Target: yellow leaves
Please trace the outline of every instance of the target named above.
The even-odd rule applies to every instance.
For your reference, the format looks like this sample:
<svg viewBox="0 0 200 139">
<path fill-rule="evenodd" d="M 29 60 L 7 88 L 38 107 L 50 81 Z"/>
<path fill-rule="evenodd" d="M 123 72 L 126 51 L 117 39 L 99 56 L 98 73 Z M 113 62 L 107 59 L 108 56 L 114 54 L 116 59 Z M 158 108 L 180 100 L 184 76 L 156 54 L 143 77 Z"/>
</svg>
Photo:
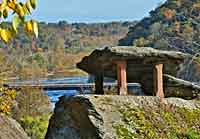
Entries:
<svg viewBox="0 0 200 139">
<path fill-rule="evenodd" d="M 0 36 L 3 41 L 7 42 L 11 39 L 12 35 L 12 32 L 8 30 L 4 29 L 0 29 Z"/>
<path fill-rule="evenodd" d="M 4 2 L 2 3 L 0 3 L 0 11 L 3 11 L 6 7 L 6 3 Z"/>
<path fill-rule="evenodd" d="M 19 1 L 15 0 L 2 0 L 0 3 L 0 19 L 2 18 L 7 19 L 9 15 L 9 13 L 13 13 L 14 15 L 12 22 L 12 29 L 1 29 L 0 27 L 0 37 L 3 41 L 7 42 L 18 32 L 18 28 L 19 24 L 24 24 L 24 28 L 26 32 L 30 33 L 34 33 L 37 38 L 38 34 L 38 25 L 36 21 L 31 20 L 27 22 L 26 23 L 25 17 L 29 14 L 31 14 L 32 10 L 36 8 L 37 4 L 37 0 L 27 0 L 24 2 Z M 2 21 L 3 20 L 0 20 L 0 24 Z"/>
<path fill-rule="evenodd" d="M 11 108 L 9 104 L 9 103 L 6 102 L 2 100 L 0 103 L 1 103 L 0 108 L 0 112 L 5 114 L 8 115 L 10 114 L 10 110 Z"/>
<path fill-rule="evenodd" d="M 35 9 L 36 7 L 36 0 L 27 0 L 27 2 L 23 4 L 24 3 L 19 2 L 18 4 L 16 0 L 7 0 L 7 3 L 3 5 L 5 6 L 2 7 L 2 11 L 5 7 L 7 7 L 15 13 L 21 17 L 25 16 L 26 15 L 31 13 L 32 9 Z"/>
<path fill-rule="evenodd" d="M 21 17 L 25 16 L 25 12 L 22 6 L 23 5 L 17 4 L 16 3 L 15 12 Z"/>
<path fill-rule="evenodd" d="M 17 2 L 15 1 L 17 0 L 9 0 L 7 4 L 7 5 L 9 8 L 14 10 Z"/>
<path fill-rule="evenodd" d="M 2 87 L 0 87 L 0 112 L 5 114 L 9 114 L 11 110 L 13 104 L 13 100 L 15 99 L 17 94 L 15 90 Z"/>
<path fill-rule="evenodd" d="M 36 21 L 32 20 L 29 21 L 24 24 L 24 30 L 28 33 L 34 33 L 37 38 L 38 36 L 38 25 Z"/>
<path fill-rule="evenodd" d="M 22 17 L 32 12 L 32 10 L 36 8 L 37 2 L 36 0 L 27 0 L 26 3 L 22 4 L 24 3 L 15 3 L 14 1 L 10 4 L 11 6 L 9 7 L 14 7 L 14 9 L 13 9 L 18 15 Z M 14 6 L 15 4 L 15 8 Z"/>
<path fill-rule="evenodd" d="M 25 23 L 24 26 L 24 30 L 28 33 L 32 33 L 33 31 L 33 26 L 32 21 L 29 21 Z"/>
</svg>

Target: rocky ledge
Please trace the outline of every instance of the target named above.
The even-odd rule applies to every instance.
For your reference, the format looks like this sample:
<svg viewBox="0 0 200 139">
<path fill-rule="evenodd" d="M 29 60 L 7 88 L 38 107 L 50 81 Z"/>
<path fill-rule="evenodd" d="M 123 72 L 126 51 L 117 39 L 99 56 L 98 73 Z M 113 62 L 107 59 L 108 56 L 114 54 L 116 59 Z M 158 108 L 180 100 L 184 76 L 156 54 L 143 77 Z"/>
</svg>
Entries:
<svg viewBox="0 0 200 139">
<path fill-rule="evenodd" d="M 176 138 L 180 139 L 191 136 L 200 137 L 200 122 L 200 104 L 199 100 L 185 100 L 178 98 L 167 98 L 164 103 L 160 103 L 160 99 L 156 97 L 152 97 L 120 96 L 100 96 L 92 95 L 90 96 L 83 96 L 65 97 L 61 97 L 59 102 L 57 104 L 53 115 L 50 120 L 50 122 L 46 136 L 46 139 L 120 139 L 125 138 L 129 139 L 136 138 L 143 139 L 150 138 L 159 139 Z"/>
<path fill-rule="evenodd" d="M 19 123 L 18 123 L 14 120 L 10 118 L 9 118 L 6 116 L 0 115 L 0 139 L 30 139 L 24 131 L 22 127 L 21 127 Z"/>
</svg>

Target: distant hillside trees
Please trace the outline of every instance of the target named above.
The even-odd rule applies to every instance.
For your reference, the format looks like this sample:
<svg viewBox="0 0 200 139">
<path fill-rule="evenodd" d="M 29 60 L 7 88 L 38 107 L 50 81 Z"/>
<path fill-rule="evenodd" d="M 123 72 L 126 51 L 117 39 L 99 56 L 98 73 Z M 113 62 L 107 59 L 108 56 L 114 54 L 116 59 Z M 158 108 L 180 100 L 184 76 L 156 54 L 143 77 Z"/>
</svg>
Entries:
<svg viewBox="0 0 200 139">
<path fill-rule="evenodd" d="M 150 17 L 145 18 L 136 24 L 136 25 L 129 29 L 127 36 L 119 41 L 119 45 L 131 45 L 151 47 L 168 50 L 176 50 L 192 54 L 198 53 L 200 49 L 200 37 L 199 39 L 200 33 L 200 4 L 199 0 L 167 0 L 166 2 L 154 10 L 150 12 Z"/>
</svg>

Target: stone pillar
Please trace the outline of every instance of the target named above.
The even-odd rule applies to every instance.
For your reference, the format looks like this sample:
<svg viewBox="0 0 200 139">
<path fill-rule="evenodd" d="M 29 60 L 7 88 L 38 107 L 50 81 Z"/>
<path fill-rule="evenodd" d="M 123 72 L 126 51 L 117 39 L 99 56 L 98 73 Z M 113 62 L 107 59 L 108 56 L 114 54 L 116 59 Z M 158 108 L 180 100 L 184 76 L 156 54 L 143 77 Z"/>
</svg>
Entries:
<svg viewBox="0 0 200 139">
<path fill-rule="evenodd" d="M 128 94 L 127 85 L 127 77 L 126 68 L 127 64 L 126 61 L 118 61 L 116 62 L 117 66 L 117 73 L 118 87 L 118 94 L 121 95 L 126 95 Z"/>
<path fill-rule="evenodd" d="M 154 89 L 156 96 L 160 97 L 162 100 L 164 98 L 163 83 L 163 64 L 156 64 L 154 67 Z"/>
<path fill-rule="evenodd" d="M 103 86 L 104 78 L 103 73 L 99 73 L 95 75 L 95 94 L 104 94 Z"/>
</svg>

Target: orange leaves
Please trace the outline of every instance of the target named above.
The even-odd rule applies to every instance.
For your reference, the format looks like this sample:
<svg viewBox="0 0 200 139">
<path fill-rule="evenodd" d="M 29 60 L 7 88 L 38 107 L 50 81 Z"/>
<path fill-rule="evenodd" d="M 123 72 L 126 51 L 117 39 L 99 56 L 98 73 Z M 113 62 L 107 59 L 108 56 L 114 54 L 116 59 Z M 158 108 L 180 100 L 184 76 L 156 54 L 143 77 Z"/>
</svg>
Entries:
<svg viewBox="0 0 200 139">
<path fill-rule="evenodd" d="M 172 19 L 175 14 L 175 12 L 174 11 L 170 9 L 166 9 L 164 12 L 164 14 L 165 18 L 169 20 Z"/>
<path fill-rule="evenodd" d="M 164 7 L 160 9 L 160 13 L 162 17 L 163 16 L 165 19 L 169 20 L 173 18 L 175 16 L 176 12 L 177 11 L 167 8 L 168 7 Z"/>
</svg>

